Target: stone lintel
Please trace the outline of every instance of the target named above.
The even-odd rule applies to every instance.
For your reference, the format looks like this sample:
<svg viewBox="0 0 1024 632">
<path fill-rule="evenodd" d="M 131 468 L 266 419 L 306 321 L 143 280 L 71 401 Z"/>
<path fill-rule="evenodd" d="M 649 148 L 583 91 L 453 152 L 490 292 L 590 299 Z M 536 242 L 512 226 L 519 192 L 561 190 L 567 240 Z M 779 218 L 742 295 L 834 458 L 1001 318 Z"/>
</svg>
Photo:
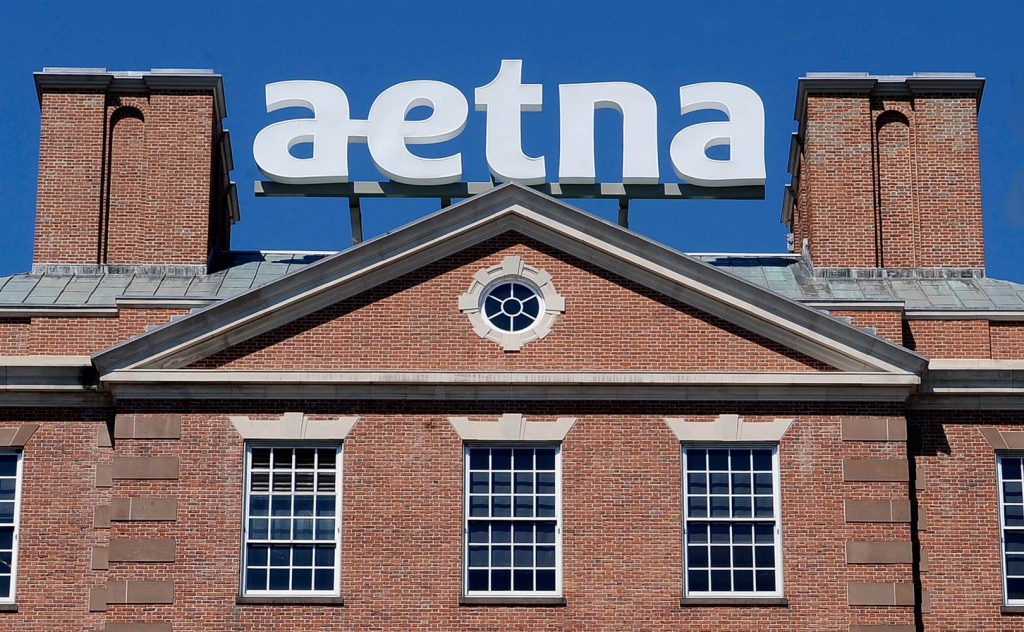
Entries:
<svg viewBox="0 0 1024 632">
<path fill-rule="evenodd" d="M 229 416 L 230 423 L 244 440 L 309 440 L 342 441 L 347 437 L 358 420 L 359 416 L 349 416 L 326 420 L 309 419 L 305 414 L 298 412 L 286 412 L 280 418 L 267 420 L 255 419 L 245 416 Z"/>
<path fill-rule="evenodd" d="M 665 418 L 665 422 L 681 442 L 691 443 L 722 442 L 738 443 L 747 442 L 769 442 L 778 443 L 793 423 L 793 419 L 776 419 L 771 422 L 747 422 L 736 414 L 721 414 L 714 421 L 706 422 L 689 421 L 681 418 Z"/>
<path fill-rule="evenodd" d="M 449 417 L 448 419 L 452 427 L 464 441 L 562 441 L 576 422 L 576 418 L 560 418 L 553 422 L 528 421 L 520 414 L 504 414 L 498 421 L 472 421 L 464 417 Z"/>
</svg>

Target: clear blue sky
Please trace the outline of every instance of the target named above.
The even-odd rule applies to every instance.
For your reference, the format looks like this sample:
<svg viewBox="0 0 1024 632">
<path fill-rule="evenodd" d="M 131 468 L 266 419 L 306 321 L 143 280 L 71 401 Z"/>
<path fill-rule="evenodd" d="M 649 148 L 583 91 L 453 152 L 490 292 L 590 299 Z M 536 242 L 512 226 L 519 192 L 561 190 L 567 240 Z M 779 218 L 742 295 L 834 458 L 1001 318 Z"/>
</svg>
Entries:
<svg viewBox="0 0 1024 632">
<path fill-rule="evenodd" d="M 348 93 L 354 116 L 364 117 L 377 93 L 399 81 L 434 78 L 457 86 L 472 100 L 473 88 L 491 81 L 503 57 L 524 59 L 524 82 L 544 84 L 545 111 L 524 119 L 524 147 L 530 155 L 546 154 L 549 174 L 554 178 L 558 151 L 557 84 L 616 80 L 640 83 L 658 100 L 663 179 L 673 180 L 667 145 L 679 126 L 678 86 L 701 81 L 730 81 L 749 85 L 762 96 L 766 111 L 767 192 L 765 201 L 730 202 L 718 201 L 633 202 L 631 228 L 687 252 L 782 252 L 786 230 L 779 222 L 790 134 L 796 129 L 793 114 L 797 78 L 810 71 L 865 71 L 877 74 L 907 74 L 917 71 L 972 71 L 987 78 L 980 120 L 983 196 L 989 276 L 1024 282 L 1024 52 L 1019 35 L 1024 13 L 1023 2 L 820 2 L 545 1 L 489 2 L 316 2 L 142 1 L 133 3 L 7 0 L 0 2 L 0 163 L 4 192 L 0 208 L 0 275 L 30 268 L 36 188 L 39 114 L 31 73 L 46 66 L 106 67 L 111 70 L 147 70 L 151 68 L 212 68 L 224 76 L 242 218 L 233 231 L 234 249 L 338 250 L 351 244 L 345 200 L 255 199 L 251 184 L 259 177 L 250 152 L 255 134 L 274 118 L 265 112 L 264 85 L 285 79 L 319 79 L 339 84 Z M 371 237 L 438 208 L 435 201 L 381 201 L 364 204 L 364 232 Z M 484 113 L 471 112 L 466 132 L 443 147 L 463 152 L 464 176 L 471 181 L 487 179 L 483 139 Z M 605 110 L 598 118 L 598 181 L 618 181 L 618 115 Z M 362 144 L 350 150 L 353 179 L 379 179 Z M 579 204 L 609 220 L 617 213 L 614 201 Z"/>
</svg>

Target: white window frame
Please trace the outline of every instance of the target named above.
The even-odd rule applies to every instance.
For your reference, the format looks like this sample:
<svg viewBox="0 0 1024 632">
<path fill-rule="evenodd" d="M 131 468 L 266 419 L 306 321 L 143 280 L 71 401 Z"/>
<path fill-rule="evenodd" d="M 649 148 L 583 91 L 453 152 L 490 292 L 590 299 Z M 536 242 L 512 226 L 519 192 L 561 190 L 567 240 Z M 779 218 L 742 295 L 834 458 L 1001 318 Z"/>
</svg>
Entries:
<svg viewBox="0 0 1024 632">
<path fill-rule="evenodd" d="M 342 510 L 343 464 L 344 451 L 340 442 L 255 442 L 246 442 L 244 460 L 243 517 L 241 551 L 241 560 L 240 595 L 245 597 L 340 597 L 341 573 L 341 532 Z M 247 585 L 249 530 L 250 487 L 252 471 L 252 450 L 260 448 L 283 449 L 317 449 L 334 448 L 337 452 L 335 474 L 335 533 L 333 542 L 335 546 L 334 569 L 334 584 L 331 590 L 250 590 Z M 327 540 L 311 540 L 310 545 L 327 544 L 331 542 Z M 280 543 L 292 546 L 305 541 L 288 540 Z M 296 492 L 292 490 L 291 495 L 295 496 Z M 274 541 L 269 541 L 272 547 Z M 271 490 L 273 485 L 272 480 L 270 486 Z M 270 490 L 269 495 L 274 496 Z M 268 512 L 272 515 L 272 509 Z"/>
<path fill-rule="evenodd" d="M 683 444 L 681 452 L 682 519 L 683 529 L 682 535 L 684 598 L 724 598 L 745 598 L 750 599 L 783 597 L 782 534 L 781 509 L 781 481 L 778 443 L 753 444 L 749 443 L 708 443 Z M 745 518 L 688 518 L 687 450 L 717 450 L 728 449 L 772 450 L 772 480 L 773 486 L 775 591 L 691 591 L 689 584 L 689 561 L 688 544 L 689 526 L 691 522 L 732 524 L 739 523 L 766 523 L 767 519 Z"/>
<path fill-rule="evenodd" d="M 20 526 L 20 515 L 22 495 L 23 469 L 23 451 L 3 450 L 0 454 L 13 454 L 17 455 L 15 486 L 14 508 L 13 523 L 3 525 L 8 526 L 13 525 L 11 575 L 10 595 L 6 597 L 0 597 L 0 603 L 7 604 L 15 603 L 16 598 L 17 572 Z"/>
<path fill-rule="evenodd" d="M 996 453 L 997 486 L 1000 544 L 1000 563 L 1004 604 L 1008 606 L 1024 606 L 1024 599 L 1010 599 L 1008 593 L 1008 583 L 1009 579 L 1006 554 L 1006 540 L 1005 536 L 1007 528 L 1005 524 L 1004 485 L 1002 466 L 1004 458 L 1022 459 L 1022 468 L 1024 468 L 1024 453 Z M 1011 530 L 1024 532 L 1024 527 L 1010 527 Z"/>
<path fill-rule="evenodd" d="M 463 518 L 463 559 L 462 563 L 463 577 L 463 597 L 501 597 L 505 598 L 530 597 L 561 597 L 563 582 L 563 556 L 562 471 L 561 445 L 557 443 L 531 442 L 468 442 L 464 444 L 463 479 L 464 483 Z M 555 589 L 551 591 L 514 591 L 469 591 L 469 566 L 470 482 L 469 452 L 474 449 L 510 449 L 525 448 L 536 449 L 551 448 L 555 450 L 555 516 L 551 518 L 498 517 L 474 518 L 473 521 L 488 522 L 548 522 L 555 520 Z M 515 513 L 513 499 L 511 514 Z M 493 494 L 488 491 L 488 498 Z M 511 484 L 514 486 L 514 476 Z M 510 542 L 510 548 L 515 543 Z M 513 473 L 515 472 L 513 460 Z"/>
</svg>

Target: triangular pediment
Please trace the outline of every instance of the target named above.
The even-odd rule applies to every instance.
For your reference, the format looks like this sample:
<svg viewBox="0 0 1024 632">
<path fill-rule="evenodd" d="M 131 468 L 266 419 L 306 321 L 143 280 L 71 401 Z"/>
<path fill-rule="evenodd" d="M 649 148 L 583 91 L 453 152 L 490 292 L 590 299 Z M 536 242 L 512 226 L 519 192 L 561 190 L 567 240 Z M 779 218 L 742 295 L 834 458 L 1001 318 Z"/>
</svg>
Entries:
<svg viewBox="0 0 1024 632">
<path fill-rule="evenodd" d="M 463 265 L 476 265 L 470 252 L 492 266 L 514 255 L 501 251 L 502 238 L 510 241 L 528 255 L 520 258 L 535 269 L 560 264 L 542 262 L 560 260 L 590 275 L 672 307 L 678 313 L 705 322 L 709 331 L 721 331 L 753 345 L 748 353 L 772 352 L 796 364 L 779 363 L 777 371 L 808 370 L 890 374 L 916 374 L 922 370 L 926 360 L 914 353 L 818 311 L 789 300 L 645 238 L 524 187 L 506 185 L 470 199 L 393 232 L 364 243 L 262 287 L 217 304 L 171 324 L 97 354 L 93 360 L 101 375 L 129 371 L 163 371 L 222 366 L 223 359 L 241 355 L 237 349 L 264 350 L 273 333 L 359 296 L 394 296 L 415 290 L 397 281 L 461 255 Z M 572 370 L 645 371 L 627 363 L 618 368 L 614 364 L 600 367 L 567 367 Z M 450 366 L 446 370 L 492 370 L 496 367 Z M 396 301 L 391 313 L 397 313 L 416 299 Z M 623 298 L 610 297 L 609 310 L 620 308 Z M 620 319 L 643 317 L 643 313 L 617 315 Z M 372 291 L 393 285 L 389 291 Z"/>
</svg>

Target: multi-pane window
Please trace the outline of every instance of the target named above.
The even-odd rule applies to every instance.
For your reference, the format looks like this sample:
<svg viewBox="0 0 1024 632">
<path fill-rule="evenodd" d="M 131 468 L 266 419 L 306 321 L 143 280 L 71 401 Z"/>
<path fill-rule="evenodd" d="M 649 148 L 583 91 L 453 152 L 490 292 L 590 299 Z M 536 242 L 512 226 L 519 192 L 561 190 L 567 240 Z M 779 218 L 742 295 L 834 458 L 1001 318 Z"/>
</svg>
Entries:
<svg viewBox="0 0 1024 632">
<path fill-rule="evenodd" d="M 1000 492 L 1000 516 L 1002 539 L 1005 599 L 1008 605 L 1024 605 L 1024 490 L 1024 455 L 999 455 L 998 460 L 998 473 Z"/>
<path fill-rule="evenodd" d="M 339 595 L 340 526 L 340 446 L 309 446 L 305 447 L 250 445 L 247 450 L 243 595 L 304 594 Z"/>
<path fill-rule="evenodd" d="M 557 446 L 511 447 L 467 446 L 465 453 L 465 591 L 467 595 L 559 595 L 561 586 L 561 560 L 560 451 Z"/>
<path fill-rule="evenodd" d="M 0 602 L 10 603 L 14 601 L 15 589 L 14 583 L 16 574 L 18 525 L 20 500 L 21 456 L 20 452 L 0 452 Z"/>
<path fill-rule="evenodd" d="M 685 538 L 685 579 L 687 596 L 781 596 L 781 564 L 778 457 L 776 447 L 718 447 L 694 446 L 683 449 Z"/>
</svg>

